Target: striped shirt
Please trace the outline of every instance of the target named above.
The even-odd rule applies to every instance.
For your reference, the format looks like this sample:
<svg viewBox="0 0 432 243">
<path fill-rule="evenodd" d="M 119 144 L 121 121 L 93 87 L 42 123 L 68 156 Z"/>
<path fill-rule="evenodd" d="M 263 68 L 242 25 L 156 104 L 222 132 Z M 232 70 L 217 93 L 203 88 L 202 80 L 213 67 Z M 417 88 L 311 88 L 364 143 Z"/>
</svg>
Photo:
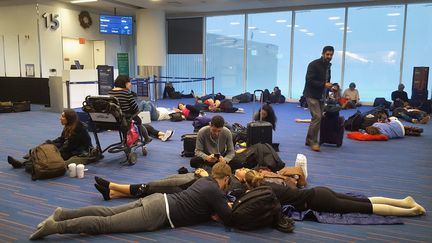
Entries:
<svg viewBox="0 0 432 243">
<path fill-rule="evenodd" d="M 133 95 L 130 91 L 126 90 L 109 90 L 108 94 L 117 98 L 118 99 L 123 113 L 132 115 L 138 113 L 139 109 L 137 104 Z"/>
</svg>

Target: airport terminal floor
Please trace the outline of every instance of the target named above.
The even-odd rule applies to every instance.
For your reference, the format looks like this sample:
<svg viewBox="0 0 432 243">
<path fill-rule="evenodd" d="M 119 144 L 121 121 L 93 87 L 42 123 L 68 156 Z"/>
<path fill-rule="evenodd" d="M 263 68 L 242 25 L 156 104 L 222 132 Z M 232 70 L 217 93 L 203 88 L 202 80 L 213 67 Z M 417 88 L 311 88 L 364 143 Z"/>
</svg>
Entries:
<svg viewBox="0 0 432 243">
<path fill-rule="evenodd" d="M 348 225 L 324 224 L 313 221 L 297 221 L 294 233 L 283 233 L 271 228 L 267 228 L 254 231 L 244 231 L 229 229 L 218 223 L 212 222 L 188 227 L 130 234 L 84 235 L 50 235 L 43 240 L 53 242 L 65 241 L 104 242 L 280 242 L 430 242 L 432 238 L 432 218 L 430 213 L 432 209 L 432 124 L 418 124 L 424 131 L 421 137 L 407 137 L 385 141 L 356 141 L 345 138 L 341 147 L 323 145 L 319 154 L 304 145 L 308 124 L 294 122 L 296 118 L 309 119 L 310 115 L 309 111 L 299 108 L 297 104 L 287 103 L 273 105 L 278 118 L 277 129 L 273 134 L 273 141 L 280 144 L 280 156 L 287 166 L 293 166 L 297 153 L 306 155 L 308 163 L 308 187 L 327 186 L 338 192 L 355 192 L 370 196 L 381 196 L 400 198 L 410 195 L 427 210 L 426 215 L 400 218 L 404 224 L 390 225 Z M 13 169 L 7 162 L 7 155 L 19 158 L 31 148 L 48 139 L 56 138 L 62 129 L 58 119 L 60 114 L 45 111 L 43 107 L 32 105 L 32 111 L 19 113 L 0 114 L 0 242 L 26 242 L 38 223 L 52 213 L 56 207 L 76 208 L 93 205 L 115 206 L 135 200 L 125 198 L 108 201 L 104 201 L 101 195 L 94 187 L 94 176 L 99 176 L 119 183 L 140 183 L 154 180 L 177 173 L 178 168 L 185 166 L 190 170 L 189 159 L 180 156 L 183 146 L 180 135 L 193 132 L 192 121 L 173 122 L 167 121 L 159 121 L 150 123 L 158 130 L 174 129 L 175 133 L 169 141 L 165 142 L 154 139 L 147 147 L 149 154 L 145 157 L 139 154 L 137 163 L 132 166 L 120 165 L 124 154 L 105 154 L 105 158 L 98 162 L 86 166 L 85 177 L 81 179 L 64 176 L 53 179 L 32 181 L 30 175 L 23 170 Z M 244 109 L 246 113 L 219 113 L 230 123 L 238 122 L 244 125 L 251 121 L 253 107 L 252 103 L 235 105 Z M 104 132 L 99 135 L 103 146 L 119 141 L 117 132 Z M 159 100 L 156 105 L 163 107 L 173 107 L 181 100 Z M 356 110 L 342 110 L 340 114 L 347 118 Z M 192 103 L 193 99 L 182 99 L 186 103 Z M 371 108 L 364 106 L 359 109 L 363 111 Z M 212 116 L 213 112 L 205 115 Z"/>
</svg>

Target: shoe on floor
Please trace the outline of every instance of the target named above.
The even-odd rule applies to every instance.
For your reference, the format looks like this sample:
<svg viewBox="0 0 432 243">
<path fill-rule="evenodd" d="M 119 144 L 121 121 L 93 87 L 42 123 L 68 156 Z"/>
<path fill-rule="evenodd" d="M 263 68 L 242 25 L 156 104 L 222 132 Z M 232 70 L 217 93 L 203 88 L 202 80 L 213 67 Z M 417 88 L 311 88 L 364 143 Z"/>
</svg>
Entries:
<svg viewBox="0 0 432 243">
<path fill-rule="evenodd" d="M 161 140 L 164 142 L 170 139 L 174 133 L 174 130 L 167 130 Z"/>
<path fill-rule="evenodd" d="M 10 156 L 8 156 L 7 159 L 9 164 L 11 164 L 13 168 L 21 168 L 23 166 L 23 162 L 17 160 Z"/>
<path fill-rule="evenodd" d="M 311 149 L 316 152 L 319 152 L 320 150 L 320 145 L 316 144 L 312 145 L 311 144 Z"/>
</svg>

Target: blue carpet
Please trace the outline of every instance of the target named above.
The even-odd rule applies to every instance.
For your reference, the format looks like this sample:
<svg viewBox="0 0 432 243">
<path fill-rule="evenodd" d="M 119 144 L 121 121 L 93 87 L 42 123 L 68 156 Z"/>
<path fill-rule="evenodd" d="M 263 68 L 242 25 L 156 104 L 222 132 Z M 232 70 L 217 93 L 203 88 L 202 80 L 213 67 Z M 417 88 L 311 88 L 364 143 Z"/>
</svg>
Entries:
<svg viewBox="0 0 432 243">
<path fill-rule="evenodd" d="M 190 121 L 177 122 L 163 121 L 151 123 L 158 130 L 175 129 L 175 134 L 169 142 L 154 141 L 148 146 L 149 156 L 139 155 L 137 164 L 133 166 L 122 166 L 118 163 L 123 160 L 123 154 L 107 154 L 102 161 L 87 166 L 86 176 L 82 179 L 63 177 L 49 180 L 31 181 L 30 176 L 20 169 L 13 169 L 6 161 L 7 155 L 21 157 L 31 148 L 45 140 L 57 137 L 62 129 L 58 119 L 59 114 L 46 112 L 33 105 L 33 111 L 20 113 L 0 114 L 0 242 L 24 242 L 34 230 L 37 224 L 59 206 L 72 208 L 93 205 L 113 206 L 132 201 L 131 199 L 104 201 L 93 185 L 93 176 L 99 175 L 120 183 L 139 183 L 149 181 L 173 174 L 182 166 L 189 167 L 189 159 L 180 157 L 182 149 L 181 134 L 192 132 L 193 128 Z M 425 129 L 423 136 L 391 140 L 387 142 L 363 142 L 345 139 L 342 147 L 323 146 L 320 153 L 310 151 L 304 144 L 308 124 L 294 122 L 294 118 L 310 118 L 309 112 L 297 107 L 297 104 L 279 104 L 274 106 L 278 118 L 277 129 L 273 136 L 275 141 L 280 143 L 280 156 L 288 166 L 293 165 L 297 152 L 307 155 L 309 174 L 309 186 L 327 186 L 339 192 L 356 192 L 371 196 L 383 196 L 401 198 L 411 195 L 428 210 L 432 210 L 432 125 L 417 125 Z M 249 242 L 350 242 L 357 241 L 390 242 L 432 242 L 432 217 L 428 214 L 424 216 L 403 219 L 404 225 L 355 226 L 351 225 L 330 225 L 307 221 L 296 223 L 295 234 L 285 234 L 272 229 L 266 229 L 250 232 L 230 231 L 216 223 L 208 223 L 191 227 L 185 227 L 172 230 L 166 229 L 155 232 L 146 232 L 134 234 L 117 234 L 93 236 L 67 235 L 55 235 L 46 237 L 44 241 L 125 242 Z M 251 120 L 253 104 L 239 104 L 247 113 L 222 114 L 229 123 L 237 122 L 245 124 Z M 117 132 L 106 132 L 99 135 L 104 146 L 118 141 Z M 164 100 L 158 102 L 159 107 L 176 107 L 177 100 Z M 341 112 L 346 118 L 355 111 L 350 110 Z M 370 108 L 361 106 L 362 111 Z"/>
</svg>

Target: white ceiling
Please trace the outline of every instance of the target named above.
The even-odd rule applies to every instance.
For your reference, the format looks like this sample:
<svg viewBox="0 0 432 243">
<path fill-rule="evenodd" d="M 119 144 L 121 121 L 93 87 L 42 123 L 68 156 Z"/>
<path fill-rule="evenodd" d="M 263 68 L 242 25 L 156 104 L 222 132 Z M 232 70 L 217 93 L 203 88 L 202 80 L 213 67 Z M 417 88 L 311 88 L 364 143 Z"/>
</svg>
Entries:
<svg viewBox="0 0 432 243">
<path fill-rule="evenodd" d="M 115 8 L 118 14 L 134 14 L 135 10 L 140 8 L 151 9 L 160 9 L 165 10 L 168 16 L 207 15 L 217 13 L 247 11 L 260 11 L 281 9 L 319 7 L 326 8 L 334 6 L 342 6 L 346 4 L 355 5 L 361 5 L 412 2 L 430 2 L 432 1 L 396 0 L 392 1 L 386 0 L 157 0 L 98 0 L 98 2 L 77 4 L 72 4 L 78 7 L 83 7 L 101 10 L 105 12 L 113 13 Z M 48 4 L 70 4 L 70 0 L 0 0 L 0 6 L 35 3 Z"/>
</svg>

